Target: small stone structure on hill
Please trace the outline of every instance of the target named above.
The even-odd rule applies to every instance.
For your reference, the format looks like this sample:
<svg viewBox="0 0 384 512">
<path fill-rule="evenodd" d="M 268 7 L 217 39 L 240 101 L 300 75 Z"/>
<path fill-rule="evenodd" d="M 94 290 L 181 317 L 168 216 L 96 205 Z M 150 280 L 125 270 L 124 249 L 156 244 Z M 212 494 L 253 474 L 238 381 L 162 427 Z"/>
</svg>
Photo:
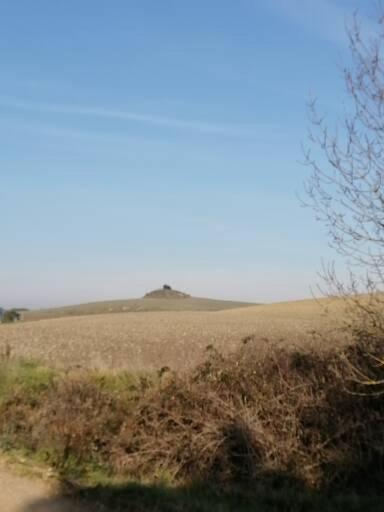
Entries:
<svg viewBox="0 0 384 512">
<path fill-rule="evenodd" d="M 162 288 L 154 290 L 146 294 L 145 293 L 144 300 L 145 298 L 168 299 L 185 299 L 190 297 L 191 296 L 183 292 L 175 290 L 174 291 L 170 285 L 164 284 Z"/>
</svg>

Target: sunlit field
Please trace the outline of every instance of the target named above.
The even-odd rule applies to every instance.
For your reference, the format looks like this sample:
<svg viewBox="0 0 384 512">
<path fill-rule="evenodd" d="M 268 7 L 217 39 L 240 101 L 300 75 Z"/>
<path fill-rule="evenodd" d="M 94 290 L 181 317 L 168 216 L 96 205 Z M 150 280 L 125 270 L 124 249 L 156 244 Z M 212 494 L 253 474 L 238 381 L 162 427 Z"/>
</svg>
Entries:
<svg viewBox="0 0 384 512">
<path fill-rule="evenodd" d="M 343 306 L 336 301 L 324 300 L 307 300 L 294 302 L 244 307 L 217 312 L 207 311 L 160 311 L 94 315 L 48 319 L 0 326 L 0 344 L 9 346 L 13 356 L 20 356 L 35 359 L 55 367 L 79 367 L 108 369 L 149 370 L 168 366 L 176 370 L 189 369 L 202 360 L 207 346 L 211 345 L 225 353 L 235 350 L 245 337 L 252 336 L 262 351 L 271 342 L 292 345 L 313 345 L 321 349 L 335 343 L 342 343 L 345 337 L 338 328 Z"/>
</svg>

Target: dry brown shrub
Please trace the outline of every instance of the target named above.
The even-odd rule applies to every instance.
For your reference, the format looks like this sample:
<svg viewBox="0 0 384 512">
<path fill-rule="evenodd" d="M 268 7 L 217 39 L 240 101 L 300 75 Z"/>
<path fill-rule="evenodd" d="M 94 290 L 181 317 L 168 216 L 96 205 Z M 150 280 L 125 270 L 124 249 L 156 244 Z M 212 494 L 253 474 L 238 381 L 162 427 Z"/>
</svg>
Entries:
<svg viewBox="0 0 384 512">
<path fill-rule="evenodd" d="M 364 387 L 354 376 L 355 368 L 372 370 L 367 353 L 359 346 L 323 354 L 296 352 L 274 347 L 260 359 L 254 352 L 255 347 L 245 345 L 239 352 L 225 358 L 213 350 L 205 363 L 191 375 L 182 379 L 175 377 L 166 387 L 143 398 L 138 404 L 133 416 L 125 421 L 117 441 L 118 447 L 112 462 L 117 470 L 137 475 L 165 471 L 183 479 L 194 480 L 208 479 L 223 484 L 262 480 L 282 475 L 302 481 L 311 486 L 345 485 L 359 482 L 366 471 L 370 470 L 370 484 L 382 478 L 384 405 L 383 400 L 363 394 Z"/>
<path fill-rule="evenodd" d="M 104 459 L 111 449 L 115 435 L 119 432 L 120 426 L 127 411 L 127 407 L 114 396 L 102 390 L 95 384 L 83 377 L 60 381 L 55 389 L 50 390 L 47 395 L 39 414 L 36 418 L 33 436 L 36 440 L 43 439 L 47 447 L 54 447 L 63 463 L 71 456 L 79 460 Z"/>
<path fill-rule="evenodd" d="M 98 385 L 85 376 L 64 378 L 54 382 L 51 388 L 31 400 L 17 393 L 11 396 L 2 404 L 0 412 L 1 416 L 0 425 L 1 433 L 10 443 L 35 451 L 45 452 L 48 460 L 59 469 L 65 470 L 67 465 L 79 465 L 93 463 L 104 463 L 108 458 L 110 452 L 113 448 L 114 438 L 119 431 L 129 405 L 114 395 L 100 389 Z"/>
<path fill-rule="evenodd" d="M 70 467 L 84 468 L 88 464 L 98 464 L 111 473 L 133 477 L 157 478 L 165 475 L 182 482 L 208 481 L 224 487 L 267 480 L 275 485 L 288 480 L 299 481 L 310 487 L 323 488 L 370 486 L 380 491 L 384 474 L 384 397 L 365 383 L 360 376 L 367 375 L 376 382 L 382 380 L 383 366 L 374 362 L 383 358 L 383 342 L 377 339 L 371 342 L 369 354 L 365 346 L 358 343 L 346 348 L 321 353 L 289 350 L 273 345 L 260 356 L 251 338 L 237 352 L 225 357 L 210 348 L 205 362 L 188 375 L 179 375 L 165 372 L 160 383 L 129 399 L 102 388 L 85 375 L 63 377 L 36 398 L 16 393 L 0 405 L 0 435 L 9 439 L 17 445 L 52 453 L 48 460 L 64 472 Z"/>
</svg>

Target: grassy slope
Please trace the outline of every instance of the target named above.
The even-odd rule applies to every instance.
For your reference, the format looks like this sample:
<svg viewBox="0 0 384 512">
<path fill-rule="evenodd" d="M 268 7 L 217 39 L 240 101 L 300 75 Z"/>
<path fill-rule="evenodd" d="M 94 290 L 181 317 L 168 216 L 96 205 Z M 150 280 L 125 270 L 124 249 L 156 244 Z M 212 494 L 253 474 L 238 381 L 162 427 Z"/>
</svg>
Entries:
<svg viewBox="0 0 384 512">
<path fill-rule="evenodd" d="M 132 312 L 171 311 L 218 311 L 249 306 L 254 305 L 251 303 L 190 297 L 185 299 L 154 299 L 150 298 L 106 301 L 89 303 L 64 307 L 38 310 L 27 312 L 22 316 L 25 321 L 55 318 L 60 318 L 68 316 L 79 316 L 96 314 Z"/>
</svg>

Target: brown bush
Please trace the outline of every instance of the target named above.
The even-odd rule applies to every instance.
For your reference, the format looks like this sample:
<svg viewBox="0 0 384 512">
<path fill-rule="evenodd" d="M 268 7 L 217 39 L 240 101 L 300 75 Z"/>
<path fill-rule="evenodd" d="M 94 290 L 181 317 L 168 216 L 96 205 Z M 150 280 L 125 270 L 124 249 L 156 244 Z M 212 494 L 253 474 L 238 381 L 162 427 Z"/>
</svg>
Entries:
<svg viewBox="0 0 384 512">
<path fill-rule="evenodd" d="M 118 448 L 113 460 L 116 469 L 134 474 L 166 470 L 186 480 L 208 479 L 225 484 L 264 479 L 283 474 L 312 486 L 357 484 L 368 467 L 370 484 L 382 480 L 384 403 L 381 399 L 365 395 L 366 388 L 354 377 L 358 368 L 372 371 L 370 357 L 358 346 L 325 354 L 294 352 L 274 347 L 261 358 L 255 352 L 256 348 L 248 345 L 226 359 L 212 350 L 206 362 L 190 376 L 182 379 L 176 377 L 164 388 L 144 397 L 137 405 L 133 416 L 125 421 L 117 441 Z"/>
<path fill-rule="evenodd" d="M 63 472 L 72 471 L 77 465 L 80 469 L 87 464 L 103 464 L 107 461 L 116 436 L 127 413 L 129 404 L 122 401 L 116 396 L 103 390 L 88 378 L 83 376 L 79 377 L 62 378 L 52 383 L 52 387 L 31 400 L 25 394 L 15 393 L 2 403 L 0 426 L 3 439 L 9 444 L 45 454 L 47 461 Z"/>
<path fill-rule="evenodd" d="M 270 350 L 260 355 L 253 341 L 248 339 L 239 351 L 225 358 L 211 348 L 205 362 L 188 375 L 179 376 L 166 371 L 161 383 L 128 398 L 99 386 L 87 376 L 61 377 L 51 387 L 32 399 L 21 393 L 13 394 L 0 405 L 0 435 L 11 443 L 46 452 L 49 461 L 64 472 L 78 468 L 83 471 L 90 464 L 97 464 L 113 474 L 152 478 L 164 475 L 183 482 L 210 481 L 217 485 L 227 486 L 268 480 L 277 486 L 284 479 L 303 482 L 310 487 L 324 488 L 370 486 L 380 491 L 383 479 L 384 447 L 384 402 L 375 385 L 373 394 L 362 376 L 379 381 L 382 373 L 382 343 L 377 340 L 371 344 L 369 355 L 359 344 L 326 353 L 297 352 L 271 346 Z"/>
</svg>

